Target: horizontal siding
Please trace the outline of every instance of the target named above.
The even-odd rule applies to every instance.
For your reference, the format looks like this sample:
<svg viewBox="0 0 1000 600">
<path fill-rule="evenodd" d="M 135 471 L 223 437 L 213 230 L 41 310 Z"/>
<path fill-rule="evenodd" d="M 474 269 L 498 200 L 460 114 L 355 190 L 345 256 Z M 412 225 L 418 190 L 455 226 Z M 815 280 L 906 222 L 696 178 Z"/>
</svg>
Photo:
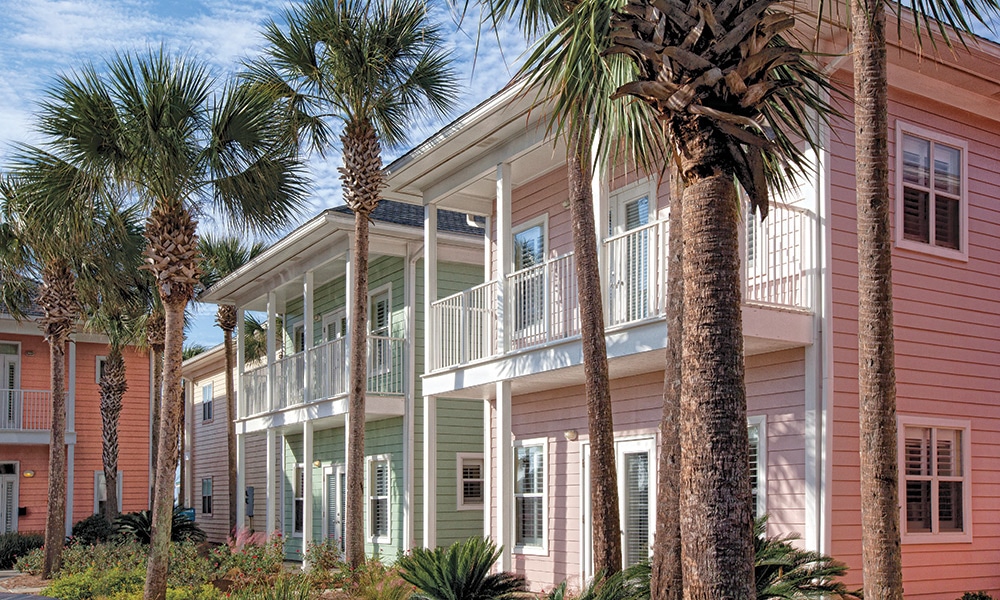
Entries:
<svg viewBox="0 0 1000 600">
<path fill-rule="evenodd" d="M 191 469 L 191 507 L 195 509 L 197 522 L 206 533 L 210 542 L 223 544 L 229 537 L 229 497 L 227 428 L 228 418 L 227 411 L 224 365 L 221 370 L 192 381 L 193 394 L 190 419 L 193 427 L 189 452 L 193 463 Z M 210 478 L 213 483 L 212 513 L 208 514 L 202 512 L 202 481 Z M 211 384 L 212 390 L 212 405 L 213 419 L 204 421 L 204 389 Z"/>
</svg>

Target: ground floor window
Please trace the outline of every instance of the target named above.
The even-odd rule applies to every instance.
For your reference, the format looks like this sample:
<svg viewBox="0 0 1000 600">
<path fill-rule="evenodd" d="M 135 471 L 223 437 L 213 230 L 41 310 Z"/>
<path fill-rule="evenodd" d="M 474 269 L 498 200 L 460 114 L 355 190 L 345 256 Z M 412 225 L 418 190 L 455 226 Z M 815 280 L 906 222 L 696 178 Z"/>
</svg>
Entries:
<svg viewBox="0 0 1000 600">
<path fill-rule="evenodd" d="M 766 491 L 766 417 L 762 415 L 748 417 L 748 433 L 749 443 L 748 464 L 751 492 L 751 505 L 754 510 L 754 517 L 762 517 L 767 512 Z"/>
<path fill-rule="evenodd" d="M 964 421 L 942 420 L 901 416 L 899 420 L 900 430 L 899 434 L 900 488 L 902 509 L 903 541 L 912 542 L 926 541 L 939 542 L 946 538 L 953 538 L 957 541 L 971 541 L 971 529 L 968 519 L 971 507 L 969 485 L 971 480 L 970 457 L 970 422 Z"/>
<path fill-rule="evenodd" d="M 391 543 L 390 524 L 390 511 L 391 507 L 390 498 L 390 463 L 387 456 L 376 456 L 368 458 L 368 503 L 369 507 L 368 522 L 369 536 L 373 543 L 386 544 Z"/>
<path fill-rule="evenodd" d="M 201 513 L 204 514 L 209 515 L 213 513 L 213 477 L 202 478 L 201 505 Z"/>
<path fill-rule="evenodd" d="M 515 473 L 514 491 L 515 503 L 515 549 L 526 550 L 531 548 L 544 550 L 546 546 L 546 440 L 527 440 L 517 442 L 514 449 Z"/>
<path fill-rule="evenodd" d="M 484 470 L 484 459 L 482 454 L 459 453 L 456 457 L 458 486 L 457 493 L 457 510 L 475 510 L 483 508 L 484 502 L 485 475 Z"/>
<path fill-rule="evenodd" d="M 297 464 L 295 467 L 293 485 L 293 534 L 301 535 L 303 531 L 304 517 L 303 518 L 304 504 L 304 496 L 305 470 L 303 464 Z"/>
</svg>

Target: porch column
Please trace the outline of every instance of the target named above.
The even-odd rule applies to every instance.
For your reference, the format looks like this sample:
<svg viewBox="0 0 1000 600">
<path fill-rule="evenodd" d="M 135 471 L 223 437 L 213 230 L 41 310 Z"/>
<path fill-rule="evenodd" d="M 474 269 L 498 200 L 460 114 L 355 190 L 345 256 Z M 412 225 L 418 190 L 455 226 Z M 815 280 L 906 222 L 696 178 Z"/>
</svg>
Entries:
<svg viewBox="0 0 1000 600">
<path fill-rule="evenodd" d="M 245 434 L 241 433 L 237 429 L 236 440 L 237 480 L 236 479 L 237 507 L 237 515 L 236 522 L 237 531 L 247 528 L 246 469 L 246 457 Z M 244 498 L 241 500 L 238 495 L 240 491 L 244 491 Z"/>
<path fill-rule="evenodd" d="M 68 365 L 66 386 L 67 398 L 66 408 L 67 412 L 66 419 L 66 433 L 75 432 L 75 406 L 77 382 L 77 362 L 76 341 L 71 339 L 68 343 Z M 67 535 L 72 532 L 74 505 L 75 459 L 75 443 L 66 445 L 66 508 L 65 521 Z"/>
<path fill-rule="evenodd" d="M 509 349 L 509 336 L 507 331 L 506 304 L 506 291 L 507 286 L 506 277 L 512 268 L 513 262 L 513 255 L 511 225 L 511 193 L 512 189 L 511 172 L 511 166 L 509 162 L 499 163 L 496 170 L 497 187 L 496 210 L 497 214 L 496 233 L 496 247 L 497 257 L 496 278 L 499 284 L 496 291 L 497 299 L 497 321 L 496 326 L 498 349 L 505 354 Z"/>
<path fill-rule="evenodd" d="M 246 369 L 245 313 L 243 309 L 237 309 L 236 313 L 237 319 L 236 350 L 236 369 L 237 371 L 235 380 L 236 402 L 236 415 L 227 415 L 231 419 L 236 419 L 245 416 L 245 409 L 241 409 L 240 406 L 244 405 L 245 391 L 243 379 Z"/>
<path fill-rule="evenodd" d="M 436 519 L 437 513 L 436 490 L 437 475 L 436 426 L 436 397 L 424 396 L 423 401 L 423 503 L 423 548 L 434 548 L 436 544 Z M 424 206 L 424 324 L 425 329 L 424 342 L 424 358 L 430 370 L 436 367 L 435 355 L 440 343 L 436 335 L 436 324 L 433 319 L 432 304 L 438 297 L 437 283 L 437 232 L 438 210 L 436 205 L 430 204 Z"/>
<path fill-rule="evenodd" d="M 277 481 L 277 475 L 275 471 L 275 465 L 277 457 L 277 450 L 276 446 L 277 436 L 276 430 L 269 428 L 266 433 L 266 457 L 267 461 L 266 470 L 266 527 L 265 529 L 268 540 L 272 537 L 275 531 L 277 501 L 275 489 Z"/>
<path fill-rule="evenodd" d="M 404 362 L 406 374 L 406 381 L 404 397 L 403 444 L 403 550 L 406 551 L 414 547 L 414 525 L 416 517 L 414 513 L 415 481 L 414 482 L 415 445 L 414 441 L 415 417 L 416 364 L 415 360 L 416 320 L 416 263 L 422 253 L 422 246 L 416 243 L 407 243 L 406 264 L 404 272 L 405 316 L 405 353 Z"/>
<path fill-rule="evenodd" d="M 493 430 L 492 425 L 493 403 L 487 398 L 483 402 L 483 445 L 484 467 L 483 510 L 483 538 L 493 538 L 492 525 L 492 496 L 493 490 L 492 465 L 493 461 L 492 452 L 492 442 Z"/>
<path fill-rule="evenodd" d="M 269 412 L 275 410 L 275 392 L 274 388 L 276 381 L 275 365 L 276 359 L 276 348 L 277 344 L 276 335 L 276 320 L 277 300 L 276 293 L 272 291 L 267 293 L 267 317 L 266 338 L 267 360 L 267 379 L 266 404 Z"/>
<path fill-rule="evenodd" d="M 312 400 L 312 379 L 311 353 L 314 343 L 314 272 L 310 270 L 305 274 L 303 282 L 304 328 L 304 342 L 303 347 L 304 353 L 304 382 L 303 399 L 306 404 Z"/>
<path fill-rule="evenodd" d="M 511 549 L 514 544 L 514 500 L 513 489 L 514 479 L 511 422 L 511 385 L 509 381 L 501 381 L 496 384 L 496 413 L 495 428 L 497 473 L 496 477 L 497 509 L 496 520 L 497 524 L 496 541 L 503 549 L 499 564 L 500 571 L 509 571 L 511 567 Z"/>
<path fill-rule="evenodd" d="M 313 442 L 314 427 L 312 420 L 306 420 L 303 425 L 303 435 L 304 467 L 303 474 L 304 478 L 303 487 L 303 519 L 302 544 L 303 568 L 305 569 L 309 567 L 305 557 L 312 540 L 313 526 Z"/>
</svg>

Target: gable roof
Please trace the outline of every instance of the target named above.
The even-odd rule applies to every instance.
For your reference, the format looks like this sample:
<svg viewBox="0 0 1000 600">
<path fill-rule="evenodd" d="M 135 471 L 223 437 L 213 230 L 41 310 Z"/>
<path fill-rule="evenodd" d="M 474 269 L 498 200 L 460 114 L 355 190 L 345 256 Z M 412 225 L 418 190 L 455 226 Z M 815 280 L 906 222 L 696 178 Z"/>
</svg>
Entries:
<svg viewBox="0 0 1000 600">
<path fill-rule="evenodd" d="M 386 199 L 381 199 L 372 215 L 372 220 L 419 228 L 423 228 L 424 210 L 422 206 Z M 473 227 L 469 225 L 465 214 L 448 210 L 438 210 L 438 231 L 480 236 L 485 234 L 483 226 Z M 329 210 L 346 215 L 353 215 L 353 211 L 345 205 L 340 205 Z"/>
</svg>

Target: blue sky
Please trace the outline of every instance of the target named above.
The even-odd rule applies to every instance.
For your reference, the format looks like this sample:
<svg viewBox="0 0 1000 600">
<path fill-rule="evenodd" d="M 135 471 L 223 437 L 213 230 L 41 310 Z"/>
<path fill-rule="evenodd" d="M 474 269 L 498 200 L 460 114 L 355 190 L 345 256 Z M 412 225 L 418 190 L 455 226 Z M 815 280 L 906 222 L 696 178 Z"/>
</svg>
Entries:
<svg viewBox="0 0 1000 600">
<path fill-rule="evenodd" d="M 68 73 L 90 62 L 99 66 L 117 51 L 134 51 L 164 45 L 167 49 L 195 55 L 207 62 L 219 77 L 236 71 L 242 58 L 254 55 L 261 48 L 260 26 L 270 19 L 281 20 L 281 13 L 293 3 L 262 0 L 0 0 L 0 95 L 0 165 L 10 156 L 12 142 L 38 142 L 32 130 L 32 114 L 57 75 Z M 476 32 L 460 30 L 444 3 L 432 4 L 432 17 L 441 24 L 448 46 L 453 50 L 462 88 L 459 104 L 452 118 L 481 102 L 507 82 L 526 44 L 513 26 L 500 31 L 498 36 L 484 35 L 475 63 Z M 332 148 L 325 159 L 310 158 L 310 169 L 313 182 L 311 205 L 303 210 L 306 219 L 326 207 L 342 203 L 336 167 L 340 164 L 340 154 Z M 221 332 L 214 324 L 215 306 L 194 306 L 195 321 L 189 329 L 188 342 L 211 346 L 222 342 Z M 410 143 L 419 143 L 446 123 L 442 120 L 415 122 Z M 210 216 L 201 219 L 200 228 L 223 231 L 224 224 L 213 222 Z M 407 148 L 387 150 L 387 162 Z"/>
</svg>

